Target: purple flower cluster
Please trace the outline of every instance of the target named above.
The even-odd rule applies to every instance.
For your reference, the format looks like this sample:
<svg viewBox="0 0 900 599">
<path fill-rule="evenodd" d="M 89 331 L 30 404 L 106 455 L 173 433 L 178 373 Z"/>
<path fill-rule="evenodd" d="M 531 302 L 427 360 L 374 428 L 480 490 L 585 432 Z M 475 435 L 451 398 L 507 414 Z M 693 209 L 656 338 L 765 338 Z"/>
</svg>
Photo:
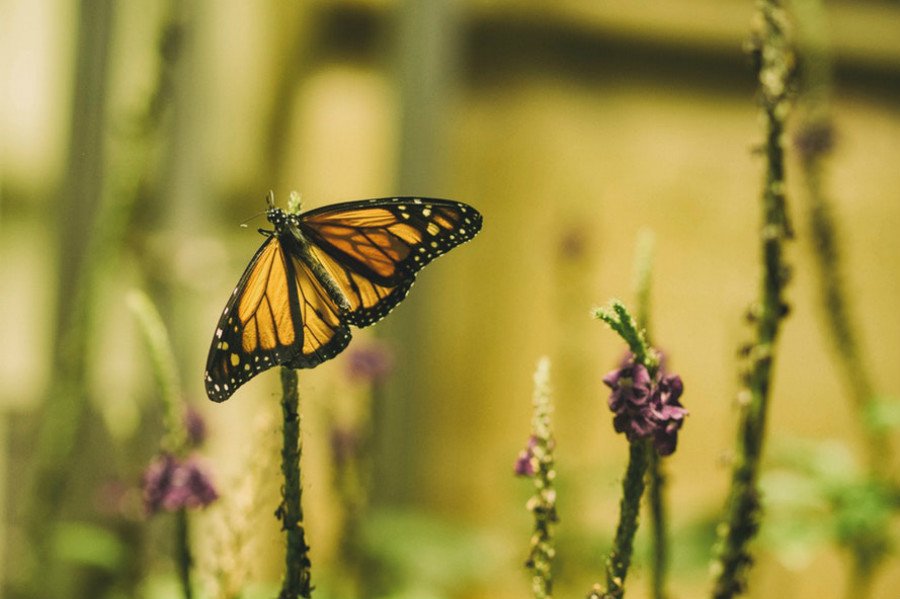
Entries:
<svg viewBox="0 0 900 599">
<path fill-rule="evenodd" d="M 359 432 L 355 428 L 349 427 L 342 427 L 334 426 L 331 432 L 331 442 L 332 456 L 336 464 L 343 465 L 360 456 L 361 452 L 361 447 L 364 441 Z"/>
<path fill-rule="evenodd" d="M 514 466 L 514 472 L 516 476 L 529 477 L 534 476 L 538 469 L 537 462 L 537 457 L 535 456 L 534 449 L 538 440 L 536 436 L 532 435 L 529 438 L 526 448 L 521 451 L 518 456 Z"/>
<path fill-rule="evenodd" d="M 207 437 L 207 425 L 201 413 L 191 406 L 187 406 L 184 411 L 183 416 L 183 421 L 187 436 L 187 442 L 189 447 L 200 447 L 205 441 Z"/>
<path fill-rule="evenodd" d="M 632 442 L 638 439 L 652 437 L 657 451 L 664 456 L 672 454 L 676 448 L 678 432 L 688 412 L 678 402 L 684 388 L 681 379 L 678 375 L 666 375 L 661 368 L 653 381 L 646 367 L 631 362 L 605 376 L 602 381 L 612 389 L 608 405 L 615 415 L 613 423 L 616 432 L 625 433 L 628 440 Z"/>
<path fill-rule="evenodd" d="M 144 473 L 143 490 L 144 505 L 147 513 L 152 515 L 162 510 L 173 511 L 183 508 L 195 508 L 207 506 L 218 498 L 218 494 L 202 464 L 195 458 L 180 460 L 171 454 L 165 453 L 151 462 Z"/>
<path fill-rule="evenodd" d="M 351 349 L 346 360 L 348 377 L 352 382 L 374 384 L 381 383 L 389 377 L 393 370 L 394 362 L 393 351 L 384 343 L 372 342 L 367 345 L 361 345 Z"/>
</svg>

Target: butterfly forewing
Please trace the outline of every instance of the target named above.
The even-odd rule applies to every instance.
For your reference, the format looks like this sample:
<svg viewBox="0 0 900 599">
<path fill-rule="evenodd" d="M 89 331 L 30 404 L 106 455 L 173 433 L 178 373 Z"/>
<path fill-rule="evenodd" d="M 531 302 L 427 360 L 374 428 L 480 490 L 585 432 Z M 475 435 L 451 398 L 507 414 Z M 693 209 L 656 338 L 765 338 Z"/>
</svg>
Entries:
<svg viewBox="0 0 900 599">
<path fill-rule="evenodd" d="M 240 386 L 260 372 L 281 363 L 294 368 L 311 368 L 339 354 L 350 342 L 349 325 L 365 327 L 381 319 L 407 295 L 418 271 L 433 259 L 475 236 L 481 227 L 482 217 L 474 208 L 458 202 L 423 198 L 386 198 L 330 205 L 295 216 L 271 207 L 267 214 L 275 229 L 251 261 L 220 318 L 207 363 L 206 386 L 210 399 L 223 402 Z"/>
<path fill-rule="evenodd" d="M 338 263 L 375 282 L 387 286 L 395 286 L 398 282 L 411 276 L 435 258 L 473 237 L 481 228 L 481 215 L 471 207 L 461 203 L 446 200 L 407 198 L 385 198 L 324 207 L 301 215 L 300 224 L 304 233 L 321 249 L 333 257 Z"/>
<path fill-rule="evenodd" d="M 287 291 L 287 268 L 278 238 L 272 236 L 257 252 L 234 291 L 218 323 L 208 358 L 205 378 L 208 397 L 216 401 L 224 401 L 241 385 L 258 373 L 281 362 L 295 340 L 296 333 L 293 324 L 285 321 L 285 313 L 290 320 L 290 300 Z"/>
<path fill-rule="evenodd" d="M 289 276 L 282 249 L 277 238 L 267 243 L 256 267 L 245 284 L 245 292 L 237 298 L 237 321 L 241 327 L 241 347 L 245 353 L 250 355 L 260 350 L 266 351 L 291 346 L 295 338 L 294 324 L 291 319 L 289 287 L 287 283 Z"/>
<path fill-rule="evenodd" d="M 349 329 L 342 321 L 337 307 L 303 262 L 294 256 L 288 257 L 277 236 L 272 236 L 260 249 L 241 279 L 219 322 L 208 359 L 206 375 L 207 396 L 216 401 L 224 401 L 238 388 L 259 372 L 280 364 L 288 364 L 297 368 L 309 368 L 335 356 L 346 347 L 350 339 Z"/>
</svg>

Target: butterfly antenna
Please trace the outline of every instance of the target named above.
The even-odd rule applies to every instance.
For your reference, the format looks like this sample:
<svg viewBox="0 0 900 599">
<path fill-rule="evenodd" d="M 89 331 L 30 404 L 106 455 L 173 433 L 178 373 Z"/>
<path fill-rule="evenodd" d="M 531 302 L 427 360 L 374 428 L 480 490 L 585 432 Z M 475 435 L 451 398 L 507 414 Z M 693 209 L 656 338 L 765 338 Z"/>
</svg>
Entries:
<svg viewBox="0 0 900 599">
<path fill-rule="evenodd" d="M 244 221 L 238 225 L 242 228 L 248 228 L 248 224 L 253 220 L 262 216 L 265 216 L 266 212 L 262 211 L 255 214 Z"/>
</svg>

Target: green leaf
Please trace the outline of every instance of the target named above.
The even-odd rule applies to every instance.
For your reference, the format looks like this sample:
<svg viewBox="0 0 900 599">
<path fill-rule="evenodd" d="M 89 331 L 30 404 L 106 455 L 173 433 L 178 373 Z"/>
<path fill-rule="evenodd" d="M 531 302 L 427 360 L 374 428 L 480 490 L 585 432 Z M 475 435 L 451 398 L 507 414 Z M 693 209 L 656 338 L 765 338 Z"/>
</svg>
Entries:
<svg viewBox="0 0 900 599">
<path fill-rule="evenodd" d="M 124 548 L 116 535 L 107 529 L 91 523 L 83 522 L 62 522 L 59 527 L 54 542 L 54 549 L 58 559 L 72 563 L 97 567 L 111 571 L 118 570 L 123 560 Z"/>
</svg>

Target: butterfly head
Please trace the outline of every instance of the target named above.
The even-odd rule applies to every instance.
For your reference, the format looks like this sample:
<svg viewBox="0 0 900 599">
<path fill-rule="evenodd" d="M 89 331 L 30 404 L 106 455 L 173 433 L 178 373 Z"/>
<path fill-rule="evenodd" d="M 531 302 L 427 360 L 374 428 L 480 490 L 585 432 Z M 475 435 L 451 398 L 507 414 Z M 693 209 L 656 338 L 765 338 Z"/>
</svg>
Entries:
<svg viewBox="0 0 900 599">
<path fill-rule="evenodd" d="M 274 201 L 274 194 L 270 191 L 266 198 L 267 203 L 266 216 L 269 221 L 275 228 L 277 232 L 281 233 L 292 225 L 296 225 L 297 218 L 295 214 L 286 211 L 275 206 Z M 299 202 L 297 202 L 297 208 L 299 208 Z"/>
<path fill-rule="evenodd" d="M 287 222 L 288 218 L 286 213 L 282 209 L 272 206 L 266 210 L 266 218 L 274 225 L 277 230 L 283 229 Z"/>
</svg>

